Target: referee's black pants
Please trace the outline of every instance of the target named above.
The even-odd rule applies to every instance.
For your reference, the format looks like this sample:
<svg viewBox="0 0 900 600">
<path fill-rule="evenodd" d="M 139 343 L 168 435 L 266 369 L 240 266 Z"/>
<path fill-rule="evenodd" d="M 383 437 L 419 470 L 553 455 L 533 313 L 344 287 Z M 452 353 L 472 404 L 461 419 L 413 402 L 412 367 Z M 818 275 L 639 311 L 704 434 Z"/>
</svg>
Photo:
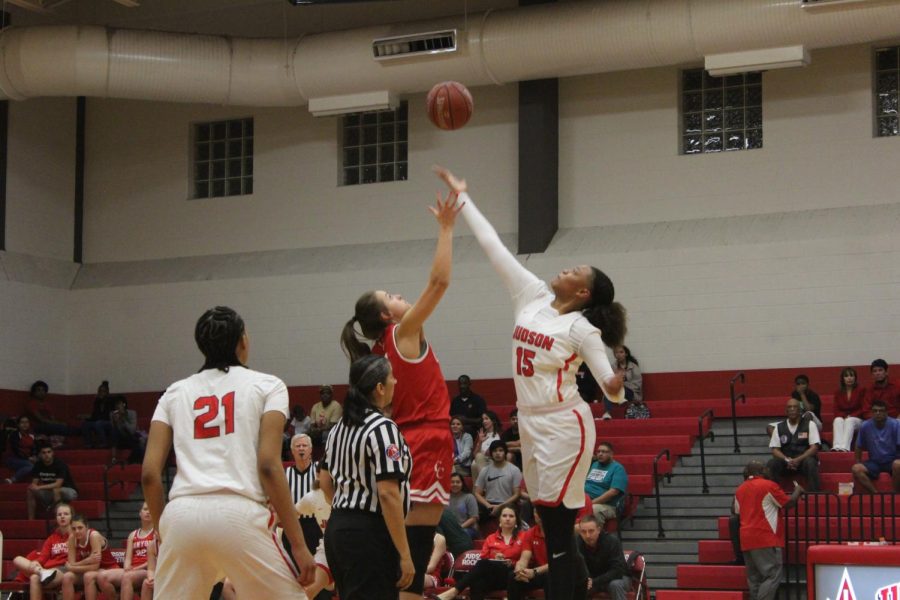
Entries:
<svg viewBox="0 0 900 600">
<path fill-rule="evenodd" d="M 396 583 L 400 576 L 399 557 L 391 539 L 382 515 L 361 511 L 337 509 L 333 511 L 325 532 L 324 543 L 326 555 L 339 597 L 343 600 L 396 600 L 400 596 Z"/>
<path fill-rule="evenodd" d="M 475 565 L 472 570 L 467 573 L 454 585 L 459 592 L 469 588 L 469 596 L 471 600 L 482 600 L 489 592 L 506 589 L 508 580 L 513 568 L 504 561 L 481 559 Z"/>
</svg>

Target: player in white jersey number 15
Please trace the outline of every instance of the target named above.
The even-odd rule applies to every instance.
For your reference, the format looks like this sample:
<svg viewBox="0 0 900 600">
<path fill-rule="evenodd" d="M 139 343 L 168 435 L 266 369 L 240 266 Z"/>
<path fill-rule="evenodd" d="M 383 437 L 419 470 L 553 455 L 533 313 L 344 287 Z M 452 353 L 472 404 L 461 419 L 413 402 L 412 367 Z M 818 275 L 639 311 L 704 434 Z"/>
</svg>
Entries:
<svg viewBox="0 0 900 600">
<path fill-rule="evenodd" d="M 543 523 L 550 569 L 549 594 L 555 600 L 568 600 L 576 596 L 575 587 L 585 585 L 575 577 L 579 566 L 572 534 L 576 512 L 584 503 L 583 485 L 588 472 L 596 438 L 596 432 L 591 412 L 577 392 L 575 375 L 581 363 L 585 362 L 609 399 L 617 403 L 624 403 L 623 380 L 612 369 L 605 347 L 621 345 L 626 331 L 624 306 L 615 301 L 612 281 L 599 269 L 585 264 L 563 270 L 548 285 L 519 263 L 468 195 L 466 183 L 445 169 L 436 166 L 436 172 L 458 196 L 463 206 L 461 213 L 512 297 L 515 320 L 511 358 L 516 392 L 524 476 L 529 493 Z"/>
<path fill-rule="evenodd" d="M 205 312 L 196 323 L 195 340 L 206 360 L 199 372 L 171 385 L 161 397 L 152 419 L 142 475 L 145 496 L 160 542 L 154 582 L 155 593 L 159 598 L 207 599 L 213 584 L 227 576 L 241 598 L 306 599 L 301 584 L 311 584 L 316 567 L 299 525 L 281 463 L 282 434 L 288 414 L 288 396 L 285 384 L 278 378 L 246 368 L 250 343 L 241 317 L 228 307 L 216 307 Z M 267 498 L 282 521 L 299 573 L 275 538 L 272 527 L 274 519 L 266 504 Z M 168 501 L 165 505 L 161 473 L 174 445 L 178 468 Z"/>
</svg>

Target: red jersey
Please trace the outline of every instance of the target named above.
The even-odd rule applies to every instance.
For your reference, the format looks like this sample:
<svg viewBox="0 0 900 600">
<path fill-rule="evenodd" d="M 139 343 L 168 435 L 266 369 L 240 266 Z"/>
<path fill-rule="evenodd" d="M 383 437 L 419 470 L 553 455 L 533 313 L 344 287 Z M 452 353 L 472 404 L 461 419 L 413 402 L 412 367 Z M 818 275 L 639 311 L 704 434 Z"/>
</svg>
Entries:
<svg viewBox="0 0 900 600">
<path fill-rule="evenodd" d="M 154 542 L 155 536 L 155 530 L 152 528 L 146 536 L 140 536 L 141 530 L 138 529 L 133 532 L 132 545 L 132 553 L 131 568 L 140 568 L 146 564 L 148 556 L 148 547 Z"/>
<path fill-rule="evenodd" d="M 448 389 L 438 361 L 431 346 L 426 342 L 424 355 L 416 359 L 408 359 L 402 356 L 396 346 L 395 333 L 396 325 L 392 324 L 388 326 L 383 336 L 372 348 L 374 353 L 386 356 L 391 364 L 397 383 L 395 387 L 391 412 L 391 417 L 402 430 L 404 426 L 431 423 L 446 425 L 449 420 L 450 400 Z"/>
<path fill-rule="evenodd" d="M 521 532 L 510 539 L 509 544 L 504 540 L 499 530 L 494 533 L 490 534 L 484 541 L 481 553 L 481 559 L 497 559 L 498 555 L 514 563 L 519 559 L 524 548 L 523 542 L 524 536 Z"/>
<path fill-rule="evenodd" d="M 99 568 L 104 569 L 109 569 L 118 568 L 119 564 L 113 556 L 107 542 L 104 537 L 104 542 L 101 554 L 101 559 Z M 92 552 L 90 541 L 91 535 L 97 530 L 89 529 L 84 545 L 80 544 L 76 541 L 76 562 L 79 562 L 89 557 Z"/>
<path fill-rule="evenodd" d="M 57 529 L 46 539 L 38 555 L 37 560 L 43 567 L 48 569 L 64 565 L 68 560 L 68 545 L 69 533 L 63 534 Z"/>
<path fill-rule="evenodd" d="M 534 526 L 525 532 L 523 536 L 523 551 L 530 551 L 532 555 L 529 567 L 534 568 L 548 564 L 547 551 L 545 538 L 543 532 L 539 526 Z"/>
<path fill-rule="evenodd" d="M 789 500 L 788 495 L 774 482 L 761 477 L 749 477 L 737 490 L 735 496 L 735 508 L 740 517 L 740 542 L 742 551 L 773 547 L 782 547 L 784 543 L 783 521 L 779 511 Z"/>
</svg>

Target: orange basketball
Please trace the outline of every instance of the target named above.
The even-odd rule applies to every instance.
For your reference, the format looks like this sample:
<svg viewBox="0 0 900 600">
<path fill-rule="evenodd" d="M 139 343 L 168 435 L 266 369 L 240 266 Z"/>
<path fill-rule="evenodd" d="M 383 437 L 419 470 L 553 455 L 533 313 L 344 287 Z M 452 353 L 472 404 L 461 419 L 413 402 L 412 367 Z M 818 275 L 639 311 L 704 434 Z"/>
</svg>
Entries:
<svg viewBox="0 0 900 600">
<path fill-rule="evenodd" d="M 454 130 L 463 127 L 471 117 L 474 105 L 472 96 L 466 86 L 454 81 L 446 81 L 434 85 L 427 95 L 426 104 L 429 118 L 438 128 L 446 130 Z"/>
</svg>

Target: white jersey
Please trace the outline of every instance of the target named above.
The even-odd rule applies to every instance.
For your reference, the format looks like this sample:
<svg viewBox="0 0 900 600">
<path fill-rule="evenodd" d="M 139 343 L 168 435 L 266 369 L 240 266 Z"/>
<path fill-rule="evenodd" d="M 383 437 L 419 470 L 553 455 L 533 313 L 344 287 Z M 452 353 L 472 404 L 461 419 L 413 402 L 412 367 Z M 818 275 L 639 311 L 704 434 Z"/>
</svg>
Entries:
<svg viewBox="0 0 900 600">
<path fill-rule="evenodd" d="M 331 513 L 331 505 L 326 499 L 324 493 L 320 488 L 304 495 L 295 506 L 298 515 L 302 517 L 314 517 L 322 530 L 324 532 Z"/>
<path fill-rule="evenodd" d="M 288 417 L 288 393 L 285 385 L 279 378 L 234 365 L 226 372 L 216 369 L 208 369 L 172 384 L 160 399 L 152 420 L 170 425 L 173 431 L 173 442 L 177 463 L 177 473 L 168 498 L 226 492 L 241 495 L 263 503 L 266 499 L 258 474 L 257 456 L 261 418 L 265 412 L 276 411 Z"/>
<path fill-rule="evenodd" d="M 556 406 L 580 400 L 575 381 L 575 375 L 582 361 L 586 361 L 592 373 L 608 398 L 617 403 L 624 402 L 624 390 L 612 395 L 608 390 L 608 385 L 615 377 L 599 329 L 594 326 L 578 311 L 560 315 L 551 305 L 555 296 L 548 286 L 520 264 L 502 243 L 496 232 L 479 211 L 467 193 L 461 193 L 459 198 L 464 204 L 461 213 L 475 235 L 512 297 L 516 322 L 513 334 L 512 361 L 518 408 L 523 409 L 553 410 Z"/>
</svg>

